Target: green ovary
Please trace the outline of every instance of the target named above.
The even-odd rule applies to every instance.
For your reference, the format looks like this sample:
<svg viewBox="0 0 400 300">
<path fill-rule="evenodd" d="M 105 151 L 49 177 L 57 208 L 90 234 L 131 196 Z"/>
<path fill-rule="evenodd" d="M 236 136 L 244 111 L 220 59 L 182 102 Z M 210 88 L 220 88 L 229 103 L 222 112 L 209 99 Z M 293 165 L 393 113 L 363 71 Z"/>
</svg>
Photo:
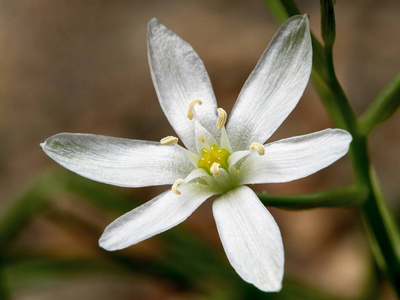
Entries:
<svg viewBox="0 0 400 300">
<path fill-rule="evenodd" d="M 230 153 L 225 149 L 220 148 L 216 145 L 215 144 L 210 147 L 211 149 L 209 150 L 205 148 L 204 147 L 201 151 L 201 155 L 202 155 L 198 162 L 198 164 L 199 168 L 203 168 L 205 170 L 210 174 L 211 174 L 210 168 L 215 162 L 220 164 L 220 168 L 221 167 L 227 171 L 228 171 L 228 159 L 230 155 Z"/>
</svg>

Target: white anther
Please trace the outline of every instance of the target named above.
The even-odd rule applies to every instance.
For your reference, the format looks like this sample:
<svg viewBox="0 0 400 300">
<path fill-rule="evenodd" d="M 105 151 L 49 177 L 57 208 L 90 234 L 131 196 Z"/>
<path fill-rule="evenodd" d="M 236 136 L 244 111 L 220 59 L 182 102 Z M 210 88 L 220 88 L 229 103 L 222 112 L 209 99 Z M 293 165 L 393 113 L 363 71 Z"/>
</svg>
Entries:
<svg viewBox="0 0 400 300">
<path fill-rule="evenodd" d="M 176 137 L 172 136 L 168 136 L 160 140 L 160 143 L 163 145 L 173 145 L 178 143 L 179 139 Z"/>
<path fill-rule="evenodd" d="M 211 167 L 210 170 L 211 173 L 215 176 L 221 175 L 220 174 L 220 169 L 219 171 L 220 165 L 220 164 L 216 162 L 214 162 Z"/>
<path fill-rule="evenodd" d="M 261 156 L 265 154 L 265 147 L 262 145 L 258 143 L 254 142 L 250 145 L 250 150 L 255 149 L 258 153 Z"/>
<path fill-rule="evenodd" d="M 180 184 L 184 182 L 184 179 L 178 178 L 174 183 L 172 186 L 171 190 L 176 194 L 179 195 L 182 193 L 177 189 Z"/>
<path fill-rule="evenodd" d="M 193 119 L 194 112 L 193 110 L 195 105 L 197 104 L 201 105 L 202 103 L 202 101 L 200 100 L 195 100 L 191 102 L 188 110 L 188 115 L 187 115 L 190 121 L 191 120 Z"/>
<path fill-rule="evenodd" d="M 217 109 L 218 115 L 218 120 L 216 125 L 218 129 L 222 129 L 225 125 L 227 118 L 227 114 L 225 110 L 221 108 L 219 108 Z"/>
</svg>

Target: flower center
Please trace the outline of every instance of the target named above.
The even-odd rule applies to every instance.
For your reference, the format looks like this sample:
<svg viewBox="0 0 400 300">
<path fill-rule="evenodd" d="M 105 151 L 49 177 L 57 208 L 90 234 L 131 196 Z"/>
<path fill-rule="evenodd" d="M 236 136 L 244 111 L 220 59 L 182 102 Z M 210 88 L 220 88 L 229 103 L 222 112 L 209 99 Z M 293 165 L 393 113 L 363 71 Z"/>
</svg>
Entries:
<svg viewBox="0 0 400 300">
<path fill-rule="evenodd" d="M 211 172 L 210 169 L 214 163 L 217 163 L 228 172 L 229 165 L 228 164 L 228 159 L 230 155 L 230 154 L 226 149 L 220 148 L 216 145 L 214 143 L 209 149 L 205 148 L 204 147 L 201 151 L 201 157 L 198 162 L 198 167 L 203 169 L 206 170 L 211 176 Z"/>
</svg>

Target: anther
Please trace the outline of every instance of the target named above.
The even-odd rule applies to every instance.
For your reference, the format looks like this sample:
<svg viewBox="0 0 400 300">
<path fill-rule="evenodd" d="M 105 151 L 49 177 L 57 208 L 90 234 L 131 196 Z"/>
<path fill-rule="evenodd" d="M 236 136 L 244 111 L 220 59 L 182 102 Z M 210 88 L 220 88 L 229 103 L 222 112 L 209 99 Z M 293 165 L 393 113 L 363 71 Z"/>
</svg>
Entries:
<svg viewBox="0 0 400 300">
<path fill-rule="evenodd" d="M 216 125 L 218 129 L 222 129 L 225 125 L 227 118 L 227 114 L 225 110 L 221 108 L 219 108 L 217 109 L 218 115 L 218 120 Z"/>
<path fill-rule="evenodd" d="M 184 180 L 180 178 L 178 178 L 174 183 L 172 186 L 171 190 L 176 194 L 179 195 L 182 193 L 177 189 L 180 184 L 184 182 Z"/>
<path fill-rule="evenodd" d="M 207 149 L 208 153 L 209 152 L 211 151 L 211 147 L 210 146 L 206 141 L 203 135 L 200 135 L 198 138 L 199 141 L 203 144 L 205 149 Z"/>
<path fill-rule="evenodd" d="M 200 135 L 198 138 L 199 141 L 203 143 L 205 143 L 205 140 L 203 135 Z"/>
<path fill-rule="evenodd" d="M 214 162 L 211 167 L 210 170 L 211 173 L 215 176 L 221 175 L 220 174 L 220 169 L 219 171 L 220 165 L 220 164 L 216 162 Z"/>
<path fill-rule="evenodd" d="M 262 145 L 258 143 L 254 142 L 250 145 L 250 150 L 255 149 L 258 153 L 261 156 L 265 154 L 265 147 Z"/>
<path fill-rule="evenodd" d="M 163 145 L 173 145 L 178 143 L 179 139 L 176 137 L 172 136 L 168 136 L 160 140 L 160 143 Z"/>
<path fill-rule="evenodd" d="M 188 115 L 187 115 L 190 121 L 191 120 L 193 119 L 194 112 L 193 111 L 195 105 L 197 104 L 201 105 L 202 103 L 202 101 L 200 100 L 195 100 L 191 102 L 188 110 Z"/>
</svg>

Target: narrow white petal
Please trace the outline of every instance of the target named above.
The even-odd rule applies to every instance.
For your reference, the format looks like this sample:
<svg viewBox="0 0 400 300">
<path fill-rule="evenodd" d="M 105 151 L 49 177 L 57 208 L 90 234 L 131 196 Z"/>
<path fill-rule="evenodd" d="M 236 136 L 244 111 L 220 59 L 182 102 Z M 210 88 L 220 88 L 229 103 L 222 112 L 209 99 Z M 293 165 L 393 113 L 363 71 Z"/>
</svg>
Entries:
<svg viewBox="0 0 400 300">
<path fill-rule="evenodd" d="M 260 201 L 252 190 L 246 186 L 242 186 L 227 193 L 216 199 L 213 204 L 213 212 L 216 222 L 219 234 L 225 251 L 230 262 L 238 274 L 246 281 L 253 284 L 258 288 L 264 291 L 280 291 L 284 268 L 284 251 L 280 231 L 274 219 Z"/>
<path fill-rule="evenodd" d="M 173 146 L 164 146 L 159 143 L 144 141 L 110 137 L 98 135 L 84 134 L 60 133 L 49 138 L 41 145 L 46 154 L 64 167 L 84 177 L 104 183 L 127 187 L 136 187 L 156 185 L 171 184 L 178 178 L 183 178 L 187 176 L 193 168 L 189 160 L 177 149 Z"/>
<path fill-rule="evenodd" d="M 346 154 L 352 139 L 351 135 L 346 131 L 339 129 L 327 129 L 314 133 L 285 139 L 265 145 L 265 154 L 261 156 L 255 153 L 252 154 L 245 159 L 240 169 L 240 184 L 259 183 L 269 183 L 286 182 L 305 177 L 318 171 L 328 166 Z"/>
<path fill-rule="evenodd" d="M 230 143 L 229 138 L 227 134 L 225 126 L 221 129 L 221 136 L 220 143 L 220 147 L 225 149 L 229 151 L 231 153 L 233 153 L 233 150 Z"/>
<path fill-rule="evenodd" d="M 220 136 L 216 127 L 217 115 L 217 106 L 214 94 L 210 80 L 202 61 L 190 45 L 154 18 L 148 23 L 148 52 L 150 68 L 153 81 L 161 106 L 169 121 L 185 145 L 192 151 L 196 150 L 196 145 L 193 132 L 193 123 L 187 117 L 188 109 L 191 102 L 195 100 L 202 100 L 202 105 L 195 106 L 195 114 L 205 128 L 216 137 Z"/>
<path fill-rule="evenodd" d="M 157 234 L 167 230 L 177 225 L 186 219 L 208 198 L 212 196 L 212 192 L 206 187 L 202 188 L 198 185 L 194 185 L 183 183 L 177 187 L 182 194 L 178 195 L 171 191 L 165 192 L 120 217 L 110 224 L 105 230 L 99 241 L 99 245 L 106 250 L 119 250 L 140 242 Z"/>
<path fill-rule="evenodd" d="M 236 166 L 235 165 L 242 159 L 246 157 L 252 153 L 252 151 L 248 150 L 245 150 L 241 151 L 237 151 L 231 154 L 228 159 L 229 168 L 230 172 L 234 171 L 234 167 L 236 170 Z"/>
<path fill-rule="evenodd" d="M 245 84 L 232 111 L 227 127 L 229 137 L 235 151 L 247 149 L 252 142 L 263 144 L 275 131 L 295 107 L 303 93 L 310 76 L 312 63 L 312 50 L 308 16 L 294 16 L 283 24 L 274 37 Z"/>
<path fill-rule="evenodd" d="M 194 169 L 185 179 L 185 182 L 190 182 L 199 178 L 210 178 L 211 180 L 211 175 L 208 174 L 205 170 L 201 168 L 196 168 L 198 169 Z"/>
</svg>

